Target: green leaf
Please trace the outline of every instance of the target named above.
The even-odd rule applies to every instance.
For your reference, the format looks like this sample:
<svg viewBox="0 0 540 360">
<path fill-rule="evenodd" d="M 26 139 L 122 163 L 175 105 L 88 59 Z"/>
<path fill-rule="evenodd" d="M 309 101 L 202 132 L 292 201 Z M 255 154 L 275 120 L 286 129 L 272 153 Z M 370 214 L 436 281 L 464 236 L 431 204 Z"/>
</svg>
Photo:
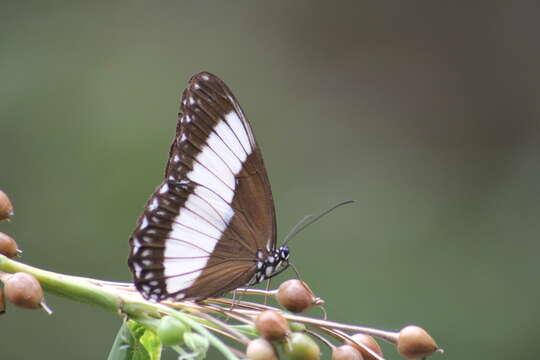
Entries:
<svg viewBox="0 0 540 360">
<path fill-rule="evenodd" d="M 140 339 L 140 343 L 144 346 L 149 355 L 151 360 L 159 360 L 161 356 L 162 349 L 162 345 L 160 340 L 158 336 L 152 331 L 146 330 L 144 334 Z"/>
<path fill-rule="evenodd" d="M 141 356 L 136 356 L 136 353 L 141 352 L 137 349 L 142 347 L 145 352 L 143 347 L 139 345 L 138 339 L 135 336 L 128 325 L 128 322 L 124 322 L 118 332 L 114 342 L 107 359 L 110 360 L 131 360 L 136 358 L 143 359 L 145 358 Z"/>
<path fill-rule="evenodd" d="M 154 333 L 135 321 L 129 320 L 131 321 L 124 322 L 117 335 L 108 357 L 108 360 L 159 360 L 161 355 L 161 343 Z"/>
</svg>

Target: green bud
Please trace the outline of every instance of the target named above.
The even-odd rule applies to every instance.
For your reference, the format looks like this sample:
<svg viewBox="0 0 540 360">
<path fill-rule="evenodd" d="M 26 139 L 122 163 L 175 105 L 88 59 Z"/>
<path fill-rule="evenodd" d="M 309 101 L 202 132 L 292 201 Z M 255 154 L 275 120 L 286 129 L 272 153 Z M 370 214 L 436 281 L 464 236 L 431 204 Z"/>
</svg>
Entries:
<svg viewBox="0 0 540 360">
<path fill-rule="evenodd" d="M 291 360 L 319 360 L 321 355 L 319 347 L 315 341 L 309 336 L 303 333 L 297 332 L 290 334 L 284 347 L 287 357 Z"/>
<path fill-rule="evenodd" d="M 163 344 L 169 346 L 178 345 L 182 343 L 184 336 L 184 334 L 190 330 L 188 326 L 184 323 L 173 317 L 169 316 L 164 316 L 159 322 L 156 332 L 158 336 Z"/>
</svg>

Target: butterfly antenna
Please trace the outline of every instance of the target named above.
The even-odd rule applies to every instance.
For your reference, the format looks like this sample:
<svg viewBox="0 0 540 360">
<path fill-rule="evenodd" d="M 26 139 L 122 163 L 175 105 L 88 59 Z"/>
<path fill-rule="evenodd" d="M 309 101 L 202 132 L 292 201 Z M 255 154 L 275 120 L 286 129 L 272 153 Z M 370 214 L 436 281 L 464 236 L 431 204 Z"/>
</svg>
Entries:
<svg viewBox="0 0 540 360">
<path fill-rule="evenodd" d="M 297 222 L 293 228 L 288 232 L 283 241 L 283 244 L 287 243 L 290 238 L 295 234 L 297 229 L 307 220 L 313 217 L 315 215 L 309 214 L 305 216 L 301 219 L 301 220 Z"/>
<path fill-rule="evenodd" d="M 294 265 L 295 264 L 289 263 L 289 267 L 290 265 L 291 267 L 295 273 L 297 279 L 301 281 L 303 285 L 303 283 L 304 283 L 300 275 L 298 270 L 297 269 Z"/>
<path fill-rule="evenodd" d="M 285 237 L 282 246 L 286 245 L 288 241 L 300 232 L 309 226 L 315 223 L 328 214 L 340 207 L 349 204 L 354 203 L 354 200 L 348 200 L 339 203 L 326 210 L 319 214 L 320 215 L 315 216 L 311 214 L 307 215 L 298 222 Z"/>
</svg>

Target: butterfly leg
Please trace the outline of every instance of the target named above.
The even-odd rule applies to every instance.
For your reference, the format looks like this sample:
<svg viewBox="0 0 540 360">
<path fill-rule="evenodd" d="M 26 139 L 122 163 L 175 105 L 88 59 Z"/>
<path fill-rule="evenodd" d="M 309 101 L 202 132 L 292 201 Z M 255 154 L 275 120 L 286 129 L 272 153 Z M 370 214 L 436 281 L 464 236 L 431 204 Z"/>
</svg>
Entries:
<svg viewBox="0 0 540 360">
<path fill-rule="evenodd" d="M 267 279 L 266 289 L 266 293 L 264 299 L 264 305 L 267 305 L 268 299 L 268 293 L 270 288 L 271 282 L 271 278 Z"/>
<path fill-rule="evenodd" d="M 233 293 L 231 306 L 229 310 L 232 311 L 234 307 L 236 297 L 237 293 L 237 292 L 236 288 L 232 293 Z"/>
<path fill-rule="evenodd" d="M 237 290 L 233 290 L 232 293 L 231 305 L 229 309 L 229 311 L 232 311 L 234 307 L 235 300 L 237 292 Z M 227 314 L 223 322 L 227 323 L 230 318 L 229 314 L 228 316 Z"/>
<path fill-rule="evenodd" d="M 311 293 L 312 292 L 307 285 L 302 279 L 297 269 L 292 263 L 288 263 L 292 268 L 296 275 L 296 278 L 299 280 L 306 290 L 307 290 Z"/>
<path fill-rule="evenodd" d="M 288 269 L 287 268 L 291 265 L 293 265 L 287 261 L 285 266 L 284 266 L 279 270 L 271 275 L 272 278 L 280 274 L 284 271 Z M 295 271 L 298 277 L 298 273 L 295 269 Z"/>
<path fill-rule="evenodd" d="M 236 289 L 232 291 L 233 297 L 232 295 L 231 304 L 229 308 L 229 311 L 232 311 L 234 309 L 236 297 L 237 295 L 237 291 Z M 224 320 L 226 323 L 231 318 L 229 317 L 231 316 L 227 315 Z"/>
<path fill-rule="evenodd" d="M 229 309 L 229 311 L 230 311 L 234 310 L 235 306 L 240 303 L 242 297 L 246 292 L 246 290 L 241 291 L 237 290 L 233 290 L 233 296 L 231 305 Z M 238 300 L 236 300 L 236 297 L 238 293 Z"/>
</svg>

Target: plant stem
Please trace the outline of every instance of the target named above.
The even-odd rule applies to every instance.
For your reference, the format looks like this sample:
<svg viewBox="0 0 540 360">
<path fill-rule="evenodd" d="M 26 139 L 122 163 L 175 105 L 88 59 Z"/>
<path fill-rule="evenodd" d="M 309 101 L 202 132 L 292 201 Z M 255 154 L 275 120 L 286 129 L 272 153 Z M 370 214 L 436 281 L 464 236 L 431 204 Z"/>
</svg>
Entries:
<svg viewBox="0 0 540 360">
<path fill-rule="evenodd" d="M 25 272 L 35 277 L 41 284 L 44 290 L 50 293 L 83 303 L 98 306 L 106 310 L 119 314 L 125 314 L 136 320 L 146 318 L 150 315 L 157 315 L 161 312 L 173 316 L 189 325 L 196 331 L 209 340 L 211 344 L 215 347 L 229 360 L 234 360 L 238 359 L 230 349 L 215 336 L 203 327 L 200 323 L 181 312 L 164 305 L 144 300 L 138 293 L 124 290 L 116 284 L 112 286 L 98 280 L 60 274 L 44 270 L 21 263 L 0 255 L 0 270 L 8 273 Z"/>
<path fill-rule="evenodd" d="M 84 278 L 73 276 L 64 275 L 36 268 L 8 258 L 0 254 L 0 270 L 8 273 L 25 272 L 35 277 L 41 284 L 45 291 L 63 297 L 83 303 L 98 306 L 112 312 L 117 312 L 124 300 L 124 295 L 113 291 L 105 287 L 94 284 Z"/>
</svg>

